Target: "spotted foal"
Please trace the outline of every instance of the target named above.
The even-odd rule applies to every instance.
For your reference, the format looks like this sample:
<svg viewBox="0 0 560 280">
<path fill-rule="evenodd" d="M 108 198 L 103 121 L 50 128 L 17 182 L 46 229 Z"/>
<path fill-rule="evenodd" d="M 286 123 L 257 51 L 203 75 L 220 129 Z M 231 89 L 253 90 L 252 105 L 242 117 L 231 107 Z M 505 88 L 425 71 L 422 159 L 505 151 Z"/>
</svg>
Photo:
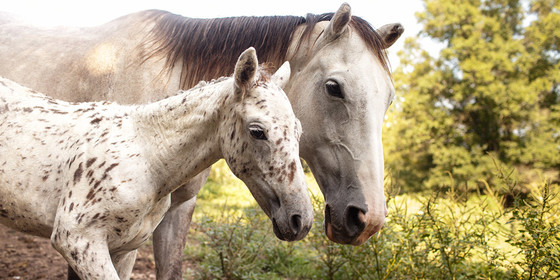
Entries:
<svg viewBox="0 0 560 280">
<path fill-rule="evenodd" d="M 224 158 L 236 176 L 244 181 L 259 204 L 271 220 L 276 234 L 286 240 L 302 239 L 308 232 L 312 222 L 312 209 L 298 155 L 301 128 L 281 87 L 290 77 L 289 65 L 284 65 L 272 77 L 259 70 L 255 49 L 249 48 L 238 58 L 233 77 L 200 84 L 193 89 L 154 103 L 137 106 L 124 106 L 113 103 L 69 103 L 53 99 L 0 78 L 0 222 L 15 229 L 32 234 L 50 238 L 53 245 L 82 279 L 127 279 L 130 275 L 137 248 L 147 240 L 170 206 L 170 193 L 219 159 Z"/>
</svg>

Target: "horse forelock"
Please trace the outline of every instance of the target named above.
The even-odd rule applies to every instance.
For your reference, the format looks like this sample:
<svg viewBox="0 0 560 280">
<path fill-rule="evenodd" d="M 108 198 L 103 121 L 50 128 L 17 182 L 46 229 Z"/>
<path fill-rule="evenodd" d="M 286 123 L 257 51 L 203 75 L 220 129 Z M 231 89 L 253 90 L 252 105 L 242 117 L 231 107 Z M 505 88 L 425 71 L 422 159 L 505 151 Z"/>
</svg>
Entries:
<svg viewBox="0 0 560 280">
<path fill-rule="evenodd" d="M 288 48 L 292 40 L 298 39 L 296 48 L 300 47 L 304 40 L 309 38 L 314 28 L 318 22 L 331 20 L 334 14 L 328 13 L 319 15 L 309 14 L 305 17 L 289 16 L 237 17 L 206 19 L 189 18 L 163 11 L 150 11 L 149 16 L 154 18 L 156 23 L 146 39 L 144 46 L 148 51 L 144 53 L 144 61 L 152 57 L 161 56 L 165 58 L 165 70 L 171 71 L 177 63 L 182 63 L 180 85 L 182 89 L 190 88 L 202 80 L 208 80 L 231 75 L 238 57 L 243 51 L 250 47 L 254 47 L 260 60 L 268 63 L 273 68 L 280 66 L 286 59 Z M 353 15 L 350 25 L 361 37 L 379 60 L 386 71 L 390 74 L 387 56 L 382 38 L 371 26 L 368 22 Z M 307 25 L 300 38 L 293 38 L 294 30 L 303 23 Z"/>
</svg>

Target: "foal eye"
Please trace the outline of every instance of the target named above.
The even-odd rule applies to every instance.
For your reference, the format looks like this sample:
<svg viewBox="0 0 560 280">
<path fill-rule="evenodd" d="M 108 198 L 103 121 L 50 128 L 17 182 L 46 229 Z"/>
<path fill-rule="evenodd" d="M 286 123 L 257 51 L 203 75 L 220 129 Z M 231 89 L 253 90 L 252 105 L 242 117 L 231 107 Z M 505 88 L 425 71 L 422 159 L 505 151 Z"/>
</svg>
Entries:
<svg viewBox="0 0 560 280">
<path fill-rule="evenodd" d="M 252 137 L 258 140 L 267 140 L 267 138 L 264 131 L 261 127 L 257 126 L 250 126 L 249 129 L 250 133 Z"/>
<path fill-rule="evenodd" d="M 334 97 L 344 99 L 344 96 L 341 89 L 339 84 L 335 81 L 331 80 L 328 80 L 325 85 L 328 94 Z"/>
</svg>

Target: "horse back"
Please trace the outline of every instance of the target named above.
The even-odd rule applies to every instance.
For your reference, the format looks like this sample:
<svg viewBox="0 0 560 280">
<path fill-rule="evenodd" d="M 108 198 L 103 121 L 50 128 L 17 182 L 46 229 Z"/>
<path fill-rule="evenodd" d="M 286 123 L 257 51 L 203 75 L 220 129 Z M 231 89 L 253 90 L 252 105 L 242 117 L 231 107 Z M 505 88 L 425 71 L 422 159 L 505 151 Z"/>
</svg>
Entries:
<svg viewBox="0 0 560 280">
<path fill-rule="evenodd" d="M 179 82 L 170 73 L 162 71 L 164 67 L 163 59 L 157 57 L 144 61 L 145 46 L 143 42 L 154 23 L 149 16 L 150 10 L 125 16 L 97 27 L 77 28 L 62 27 L 50 28 L 41 28 L 23 24 L 0 15 L 0 75 L 58 99 L 75 102 L 109 100 L 125 104 L 136 103 L 143 103 L 160 99 L 164 96 L 177 91 Z"/>
</svg>

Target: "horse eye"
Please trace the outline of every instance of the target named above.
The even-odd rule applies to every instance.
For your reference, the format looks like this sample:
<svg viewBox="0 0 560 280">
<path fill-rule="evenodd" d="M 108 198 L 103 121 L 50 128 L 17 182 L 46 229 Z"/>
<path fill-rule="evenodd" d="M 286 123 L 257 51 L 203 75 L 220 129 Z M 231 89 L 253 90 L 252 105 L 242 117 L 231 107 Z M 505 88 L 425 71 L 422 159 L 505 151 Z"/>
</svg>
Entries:
<svg viewBox="0 0 560 280">
<path fill-rule="evenodd" d="M 336 81 L 330 80 L 326 82 L 325 86 L 328 93 L 330 95 L 334 97 L 344 99 L 344 95 L 343 94 L 339 84 Z"/>
<path fill-rule="evenodd" d="M 252 137 L 258 140 L 267 140 L 267 138 L 264 131 L 261 127 L 257 126 L 250 126 L 249 129 L 250 133 Z"/>
</svg>

